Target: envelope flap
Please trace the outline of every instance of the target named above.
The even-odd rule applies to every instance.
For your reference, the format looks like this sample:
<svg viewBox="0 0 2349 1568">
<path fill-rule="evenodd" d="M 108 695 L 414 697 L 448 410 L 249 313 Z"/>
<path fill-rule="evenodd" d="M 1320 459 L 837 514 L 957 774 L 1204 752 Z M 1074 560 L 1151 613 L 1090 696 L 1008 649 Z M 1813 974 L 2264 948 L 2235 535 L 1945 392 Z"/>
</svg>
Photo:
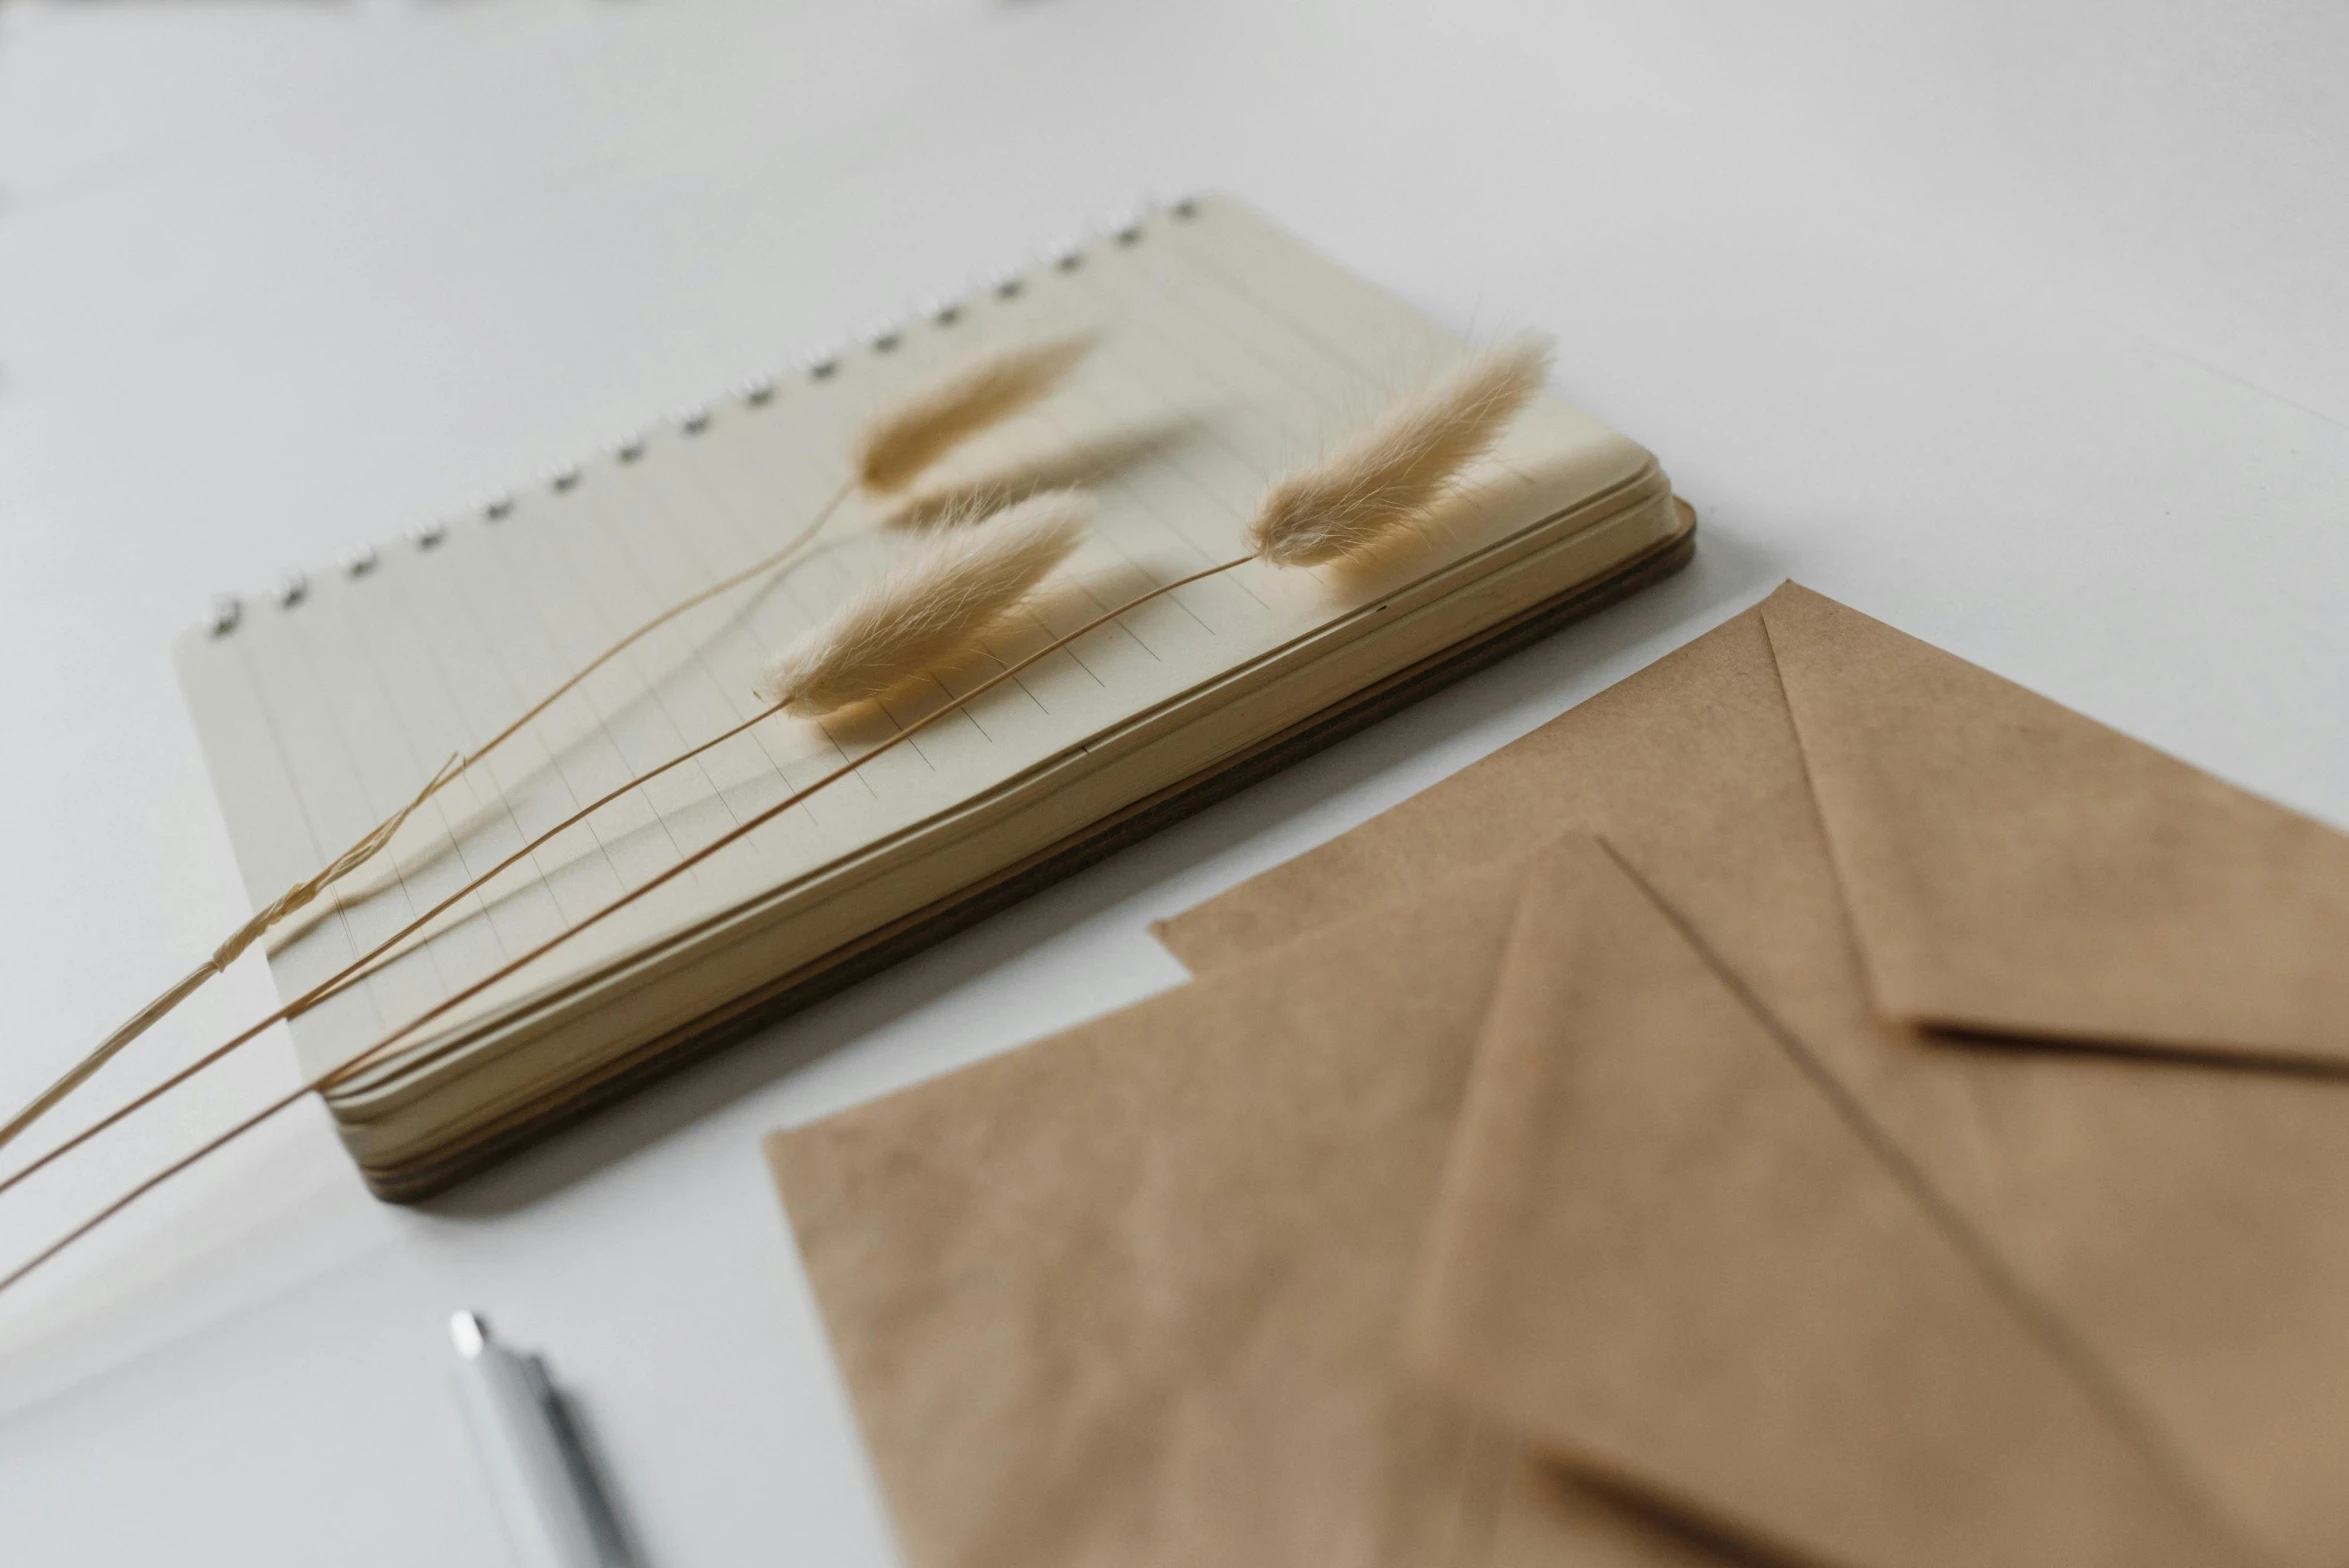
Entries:
<svg viewBox="0 0 2349 1568">
<path fill-rule="evenodd" d="M 1892 1017 L 1935 1027 L 2207 1054 L 2349 1064 L 2349 839 L 1837 603 L 1789 583 L 1762 610 L 1876 1002 Z"/>
<path fill-rule="evenodd" d="M 924 1568 L 1313 1563 L 1405 1568 L 1462 1563 L 1453 1538 L 1488 1510 L 1498 1458 L 1449 1411 L 1405 1385 L 1394 1364 L 1403 1298 L 1476 1030 L 1514 911 L 1516 867 L 1460 876 L 1406 904 L 1362 911 L 1226 973 L 769 1140 L 768 1154 L 909 1562 Z"/>
<path fill-rule="evenodd" d="M 1417 1289 L 1410 1341 L 1414 1363 L 1439 1387 L 1552 1458 L 1633 1484 L 1776 1550 L 1829 1563 L 2141 1568 L 2244 1560 L 1992 1286 L 1918 1193 L 1597 840 L 1583 838 L 1530 871 L 1456 1130 Z"/>
</svg>

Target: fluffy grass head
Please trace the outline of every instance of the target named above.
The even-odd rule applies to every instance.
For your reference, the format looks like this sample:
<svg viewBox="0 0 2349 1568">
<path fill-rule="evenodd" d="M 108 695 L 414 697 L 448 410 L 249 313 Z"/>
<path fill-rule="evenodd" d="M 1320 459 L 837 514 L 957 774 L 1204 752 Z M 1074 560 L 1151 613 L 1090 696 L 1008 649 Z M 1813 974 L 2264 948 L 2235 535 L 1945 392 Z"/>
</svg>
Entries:
<svg viewBox="0 0 2349 1568">
<path fill-rule="evenodd" d="M 1059 491 L 1030 497 L 975 525 L 928 537 L 854 597 L 827 623 L 809 633 L 769 664 L 756 690 L 761 698 L 801 717 L 816 717 L 890 692 L 976 647 L 987 632 L 1019 606 L 1076 549 L 1093 514 L 1093 502 L 1081 492 Z"/>
<path fill-rule="evenodd" d="M 1028 344 L 990 354 L 920 388 L 873 416 L 863 431 L 856 453 L 857 483 L 866 490 L 882 494 L 901 491 L 962 443 L 1043 399 L 1059 385 L 1092 348 L 1092 339 L 1078 336 Z"/>
<path fill-rule="evenodd" d="M 1284 567 L 1323 565 L 1363 553 L 1424 522 L 1469 467 L 1489 452 L 1546 379 L 1551 350 L 1543 340 L 1522 337 L 1480 353 L 1334 453 L 1277 483 L 1268 493 L 1249 529 L 1248 541 L 1260 559 Z"/>
</svg>

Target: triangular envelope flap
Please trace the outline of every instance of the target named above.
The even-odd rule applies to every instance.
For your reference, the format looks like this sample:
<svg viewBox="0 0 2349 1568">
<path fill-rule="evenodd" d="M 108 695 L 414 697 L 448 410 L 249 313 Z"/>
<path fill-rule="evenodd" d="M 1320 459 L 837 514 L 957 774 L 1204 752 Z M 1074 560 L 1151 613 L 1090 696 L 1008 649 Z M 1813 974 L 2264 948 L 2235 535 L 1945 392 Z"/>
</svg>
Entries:
<svg viewBox="0 0 2349 1568">
<path fill-rule="evenodd" d="M 1513 916 L 1519 867 L 1467 873 L 1404 904 L 1363 911 L 1247 963 L 1052 1038 L 771 1139 L 768 1152 L 910 1564 L 925 1567 L 1342 1563 L 1377 1568 L 1459 1561 L 1448 1543 L 1491 1503 L 1500 1453 L 1401 1378 L 1394 1356 L 1407 1286 L 1490 984 Z"/>
<path fill-rule="evenodd" d="M 1764 617 L 1877 1003 L 1893 1017 L 1944 1028 L 2188 1051 L 2349 1063 L 2349 837 L 2234 787 L 2055 703 L 1792 583 L 1764 603 Z"/>
<path fill-rule="evenodd" d="M 1506 747 L 1355 828 L 1154 928 L 1158 937 L 1195 973 L 1245 959 L 1314 925 L 1418 890 L 1464 866 L 1523 859 L 1530 843 L 1571 828 L 1605 833 L 1618 842 L 1643 846 L 1668 840 L 1724 902 L 1760 908 L 1782 895 L 1783 846 L 1753 824 L 1791 811 L 1808 820 L 1810 806 L 1758 608 L 1744 611 Z"/>
<path fill-rule="evenodd" d="M 2139 1567 L 2244 1561 L 2010 1307 L 1949 1231 L 1598 842 L 1584 837 L 1530 872 L 1457 1127 L 1415 1297 L 1411 1359 L 1433 1384 L 1552 1458 L 1635 1487 L 1783 1552 L 1849 1565 Z"/>
</svg>

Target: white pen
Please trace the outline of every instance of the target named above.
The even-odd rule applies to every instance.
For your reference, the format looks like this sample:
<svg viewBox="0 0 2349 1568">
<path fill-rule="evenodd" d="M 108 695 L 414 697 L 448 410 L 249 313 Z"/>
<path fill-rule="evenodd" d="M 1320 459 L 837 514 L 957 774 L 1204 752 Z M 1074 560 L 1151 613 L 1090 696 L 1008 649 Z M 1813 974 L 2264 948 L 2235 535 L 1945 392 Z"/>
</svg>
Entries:
<svg viewBox="0 0 2349 1568">
<path fill-rule="evenodd" d="M 515 1352 L 491 1340 L 487 1322 L 474 1312 L 456 1312 L 450 1324 L 459 1359 L 458 1384 L 485 1476 L 505 1524 L 517 1568 L 627 1568 L 630 1559 L 612 1513 L 538 1355 Z"/>
</svg>

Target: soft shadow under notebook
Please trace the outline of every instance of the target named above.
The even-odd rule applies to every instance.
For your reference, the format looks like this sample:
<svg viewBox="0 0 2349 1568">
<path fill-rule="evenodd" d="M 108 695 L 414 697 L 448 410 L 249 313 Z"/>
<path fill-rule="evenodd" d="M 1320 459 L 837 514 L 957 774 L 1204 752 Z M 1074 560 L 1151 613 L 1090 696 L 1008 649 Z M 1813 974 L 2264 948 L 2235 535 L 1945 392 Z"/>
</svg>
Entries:
<svg viewBox="0 0 2349 1568">
<path fill-rule="evenodd" d="M 514 498 L 299 579 L 182 638 L 177 659 L 250 896 L 269 901 L 406 802 L 447 757 L 475 748 L 631 626 L 780 545 L 842 481 L 858 422 L 893 397 L 990 349 L 1082 332 L 1097 346 L 1052 399 L 962 449 L 903 506 L 935 506 L 959 491 L 1084 482 L 1100 499 L 1099 519 L 1053 597 L 989 652 L 1012 661 L 1142 590 L 1229 558 L 1266 487 L 1467 354 L 1460 340 L 1224 197 L 1185 202 L 863 345 L 631 441 Z M 1176 591 L 1086 636 L 440 1019 L 430 1031 L 326 1093 L 343 1138 L 378 1195 L 421 1197 L 642 1082 L 858 979 L 1685 562 L 1694 527 L 1650 453 L 1589 417 L 1545 397 L 1523 415 L 1414 555 L 1353 576 L 1250 566 Z M 778 580 L 714 602 L 641 641 L 428 803 L 379 859 L 277 933 L 269 962 L 288 999 L 321 981 L 584 803 L 756 713 L 755 668 L 877 571 L 903 539 L 886 510 L 858 503 Z M 610 805 L 459 905 L 398 960 L 292 1024 L 303 1073 L 313 1077 L 985 678 L 988 666 L 946 673 L 929 703 L 864 708 L 817 723 L 775 717 Z"/>
</svg>

